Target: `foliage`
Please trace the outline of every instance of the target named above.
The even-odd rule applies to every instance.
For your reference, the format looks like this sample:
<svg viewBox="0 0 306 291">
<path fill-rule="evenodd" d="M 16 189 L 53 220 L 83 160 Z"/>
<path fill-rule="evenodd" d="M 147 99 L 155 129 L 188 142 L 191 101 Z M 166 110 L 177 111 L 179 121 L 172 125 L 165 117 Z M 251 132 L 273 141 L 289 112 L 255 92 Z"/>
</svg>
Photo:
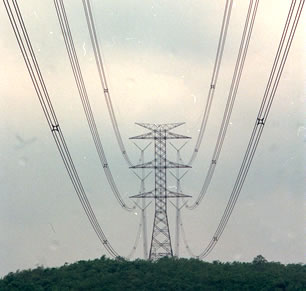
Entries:
<svg viewBox="0 0 306 291">
<path fill-rule="evenodd" d="M 238 290 L 306 290 L 306 265 L 298 264 L 283 265 L 277 262 L 268 262 L 263 256 L 257 256 L 252 263 L 235 262 L 231 263 L 223 263 L 219 261 L 209 263 L 193 259 L 164 258 L 157 261 L 147 261 L 138 259 L 134 261 L 127 261 L 121 258 L 118 261 L 104 257 L 90 261 L 82 261 L 72 264 L 66 264 L 59 268 L 47 268 L 41 267 L 31 270 L 18 271 L 14 273 L 10 273 L 0 280 L 0 291 L 27 290 L 102 290 L 108 291 L 125 290 Z"/>
</svg>

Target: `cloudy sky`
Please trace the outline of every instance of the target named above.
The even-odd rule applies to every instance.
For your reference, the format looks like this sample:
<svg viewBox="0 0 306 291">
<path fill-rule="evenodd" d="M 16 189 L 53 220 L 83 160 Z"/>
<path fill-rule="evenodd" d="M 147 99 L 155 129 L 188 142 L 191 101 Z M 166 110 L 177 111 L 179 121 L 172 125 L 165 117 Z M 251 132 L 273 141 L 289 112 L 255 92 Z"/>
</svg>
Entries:
<svg viewBox="0 0 306 291">
<path fill-rule="evenodd" d="M 197 136 L 210 82 L 225 1 L 164 1 L 158 0 L 96 1 L 92 3 L 114 107 L 123 139 L 133 161 L 138 161 L 139 151 L 127 138 L 145 132 L 133 122 L 187 122 L 175 132 L 193 137 L 182 152 L 183 160 L 189 160 Z M 106 253 L 90 226 L 69 180 L 44 117 L 11 28 L 3 4 L 0 8 L 0 203 L 0 276 L 17 269 L 32 268 L 38 265 L 55 266 L 68 262 L 99 257 Z M 207 260 L 250 261 L 260 253 L 270 261 L 292 262 L 305 262 L 305 147 L 306 143 L 305 96 L 305 22 L 300 21 L 275 99 L 251 168 L 233 214 L 221 239 Z M 129 253 L 135 239 L 140 217 L 139 209 L 130 214 L 122 210 L 111 192 L 95 151 L 72 73 L 52 1 L 18 1 L 38 60 L 68 145 L 91 203 L 103 229 L 115 249 L 123 256 Z M 189 246 L 195 254 L 203 250 L 214 234 L 234 184 L 261 101 L 290 4 L 289 0 L 261 0 L 240 86 L 227 135 L 216 171 L 206 197 L 195 211 L 183 210 L 182 215 Z M 139 191 L 139 182 L 128 168 L 117 145 L 100 85 L 81 1 L 65 0 L 66 8 L 80 63 L 102 141 L 114 178 L 125 200 Z M 197 197 L 203 183 L 211 158 L 225 106 L 249 1 L 235 1 L 217 87 L 207 128 L 199 154 L 193 168 L 184 178 L 182 186 L 184 192 Z M 169 206 L 171 233 L 174 239 L 174 210 Z M 148 209 L 148 230 L 151 235 L 153 207 Z M 189 257 L 181 241 L 181 255 Z M 134 256 L 142 257 L 142 243 Z M 146 158 L 151 159 L 152 149 L 147 152 Z M 169 179 L 169 186 L 175 185 L 175 181 Z M 152 187 L 152 179 L 148 183 L 147 188 Z"/>
</svg>

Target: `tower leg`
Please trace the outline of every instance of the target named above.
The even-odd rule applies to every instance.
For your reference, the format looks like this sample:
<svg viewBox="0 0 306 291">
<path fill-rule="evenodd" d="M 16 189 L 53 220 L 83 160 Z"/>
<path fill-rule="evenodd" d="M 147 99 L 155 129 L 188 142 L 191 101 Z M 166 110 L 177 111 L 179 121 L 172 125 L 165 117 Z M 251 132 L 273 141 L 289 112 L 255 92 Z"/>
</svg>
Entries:
<svg viewBox="0 0 306 291">
<path fill-rule="evenodd" d="M 152 235 L 151 245 L 149 258 L 154 260 L 166 256 L 172 257 L 173 253 L 171 244 L 171 240 L 168 221 L 167 210 L 167 200 L 166 196 L 167 186 L 167 177 L 166 172 L 167 168 L 166 163 L 166 136 L 167 132 L 164 130 L 159 130 L 155 132 L 155 212 Z"/>
</svg>

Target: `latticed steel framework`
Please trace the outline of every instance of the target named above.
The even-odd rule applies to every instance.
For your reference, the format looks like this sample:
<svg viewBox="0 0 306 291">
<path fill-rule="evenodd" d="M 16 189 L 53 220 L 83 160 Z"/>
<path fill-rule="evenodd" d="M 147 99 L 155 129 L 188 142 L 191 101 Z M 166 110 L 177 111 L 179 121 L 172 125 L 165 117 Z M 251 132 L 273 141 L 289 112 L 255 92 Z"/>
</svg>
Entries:
<svg viewBox="0 0 306 291">
<path fill-rule="evenodd" d="M 167 139 L 189 139 L 189 137 L 170 132 L 174 128 L 185 123 L 159 124 L 135 123 L 138 125 L 150 130 L 150 132 L 145 134 L 133 137 L 131 139 L 154 139 L 154 152 L 155 156 L 153 160 L 149 162 L 133 166 L 130 168 L 152 168 L 155 172 L 155 187 L 152 191 L 132 196 L 131 198 L 155 198 L 155 211 L 149 259 L 155 260 L 165 256 L 173 257 L 173 254 L 167 212 L 167 198 L 184 197 L 191 197 L 180 193 L 174 192 L 167 189 L 167 169 L 172 168 L 190 168 L 190 166 L 177 163 L 167 160 Z"/>
</svg>

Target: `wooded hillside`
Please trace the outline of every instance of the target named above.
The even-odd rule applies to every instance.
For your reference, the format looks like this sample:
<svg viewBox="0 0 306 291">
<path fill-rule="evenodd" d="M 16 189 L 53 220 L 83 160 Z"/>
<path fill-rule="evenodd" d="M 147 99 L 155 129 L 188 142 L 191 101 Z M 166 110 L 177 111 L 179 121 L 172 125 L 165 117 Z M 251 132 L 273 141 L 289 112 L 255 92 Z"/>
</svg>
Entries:
<svg viewBox="0 0 306 291">
<path fill-rule="evenodd" d="M 218 261 L 209 263 L 193 259 L 187 259 L 165 258 L 155 262 L 140 260 L 130 261 L 109 259 L 104 257 L 90 261 L 82 261 L 57 268 L 49 268 L 39 267 L 32 270 L 18 271 L 14 273 L 10 273 L 0 280 L 0 291 L 10 290 L 107 290 L 111 291 L 122 290 L 211 290 L 306 290 L 306 265 L 296 264 L 283 265 L 277 262 L 268 262 L 261 256 L 256 257 L 252 263 L 235 262 L 231 263 L 222 263 Z"/>
</svg>

